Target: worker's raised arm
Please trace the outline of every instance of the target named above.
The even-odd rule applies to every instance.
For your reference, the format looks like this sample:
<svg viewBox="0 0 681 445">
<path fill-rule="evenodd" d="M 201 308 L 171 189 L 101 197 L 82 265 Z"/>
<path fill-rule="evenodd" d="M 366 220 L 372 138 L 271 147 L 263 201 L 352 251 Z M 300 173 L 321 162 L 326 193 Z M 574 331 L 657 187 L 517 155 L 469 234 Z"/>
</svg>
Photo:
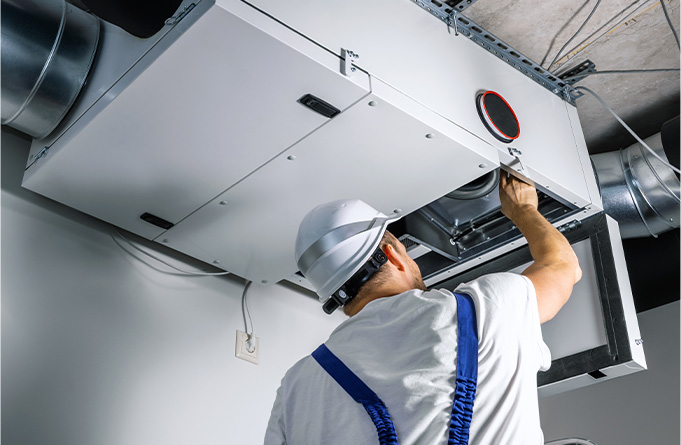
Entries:
<svg viewBox="0 0 681 445">
<path fill-rule="evenodd" d="M 539 213 L 536 188 L 502 172 L 499 188 L 502 212 L 517 226 L 526 238 L 534 263 L 521 273 L 532 281 L 536 291 L 539 314 L 541 323 L 551 320 L 568 300 L 574 285 L 581 277 L 581 272 L 576 255 L 565 237 Z"/>
</svg>

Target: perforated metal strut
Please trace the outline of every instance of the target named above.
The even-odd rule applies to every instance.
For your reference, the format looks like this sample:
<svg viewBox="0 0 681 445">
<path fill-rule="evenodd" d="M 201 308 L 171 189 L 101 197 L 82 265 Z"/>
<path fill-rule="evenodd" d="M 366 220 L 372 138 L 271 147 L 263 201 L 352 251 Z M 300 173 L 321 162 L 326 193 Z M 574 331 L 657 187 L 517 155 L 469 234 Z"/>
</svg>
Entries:
<svg viewBox="0 0 681 445">
<path fill-rule="evenodd" d="M 524 55 L 489 32 L 461 13 L 477 0 L 444 1 L 432 0 L 411 0 L 417 5 L 426 10 L 454 29 L 455 33 L 464 35 L 488 51 L 570 104 L 574 105 L 577 98 L 582 97 L 583 93 L 573 88 L 570 83 L 558 78 Z"/>
</svg>

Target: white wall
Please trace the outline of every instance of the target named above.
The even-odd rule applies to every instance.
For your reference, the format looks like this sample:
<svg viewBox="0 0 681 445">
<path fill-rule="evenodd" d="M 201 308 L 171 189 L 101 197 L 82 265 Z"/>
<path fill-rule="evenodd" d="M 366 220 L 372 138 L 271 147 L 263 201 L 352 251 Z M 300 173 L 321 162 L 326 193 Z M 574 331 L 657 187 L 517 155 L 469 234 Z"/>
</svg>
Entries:
<svg viewBox="0 0 681 445">
<path fill-rule="evenodd" d="M 289 367 L 324 341 L 343 316 L 327 317 L 311 294 L 283 285 L 251 287 L 249 299 L 256 333 L 260 340 L 260 362 L 258 366 L 234 358 L 235 330 L 243 328 L 240 301 L 243 281 L 235 278 L 213 277 L 189 278 L 158 272 L 122 251 L 111 238 L 109 225 L 19 188 L 30 141 L 2 128 L 2 440 L 8 444 L 128 445 L 141 444 L 261 444 L 278 382 Z M 172 257 L 186 262 L 185 267 L 207 267 L 183 256 L 170 253 Z"/>
<path fill-rule="evenodd" d="M 680 444 L 680 420 L 679 395 L 680 361 L 679 301 L 638 314 L 640 331 L 643 339 L 648 370 L 554 396 L 540 399 L 540 414 L 546 441 L 569 437 L 587 438 L 600 445 L 659 444 Z"/>
</svg>

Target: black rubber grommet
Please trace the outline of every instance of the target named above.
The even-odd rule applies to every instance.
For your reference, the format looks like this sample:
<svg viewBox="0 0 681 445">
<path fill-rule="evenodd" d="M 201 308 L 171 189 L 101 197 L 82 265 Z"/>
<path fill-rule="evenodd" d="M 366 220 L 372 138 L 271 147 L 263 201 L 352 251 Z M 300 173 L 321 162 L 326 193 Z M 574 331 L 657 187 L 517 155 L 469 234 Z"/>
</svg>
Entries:
<svg viewBox="0 0 681 445">
<path fill-rule="evenodd" d="M 493 136 L 502 142 L 509 143 L 518 138 L 520 134 L 520 129 L 518 120 L 514 112 L 506 100 L 500 95 L 493 91 L 487 91 L 476 96 L 476 107 L 479 116 L 484 125 Z"/>
</svg>

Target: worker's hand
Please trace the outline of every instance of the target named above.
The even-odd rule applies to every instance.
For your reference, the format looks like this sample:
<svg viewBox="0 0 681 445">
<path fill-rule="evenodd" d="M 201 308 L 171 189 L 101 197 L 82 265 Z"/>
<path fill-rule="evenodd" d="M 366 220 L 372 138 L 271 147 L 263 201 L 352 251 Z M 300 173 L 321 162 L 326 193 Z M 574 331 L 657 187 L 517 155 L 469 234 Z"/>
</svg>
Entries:
<svg viewBox="0 0 681 445">
<path fill-rule="evenodd" d="M 512 221 L 514 221 L 519 212 L 530 208 L 536 210 L 538 206 L 538 198 L 536 188 L 502 171 L 500 177 L 500 185 L 499 190 L 501 205 L 501 212 L 505 215 Z"/>
</svg>

